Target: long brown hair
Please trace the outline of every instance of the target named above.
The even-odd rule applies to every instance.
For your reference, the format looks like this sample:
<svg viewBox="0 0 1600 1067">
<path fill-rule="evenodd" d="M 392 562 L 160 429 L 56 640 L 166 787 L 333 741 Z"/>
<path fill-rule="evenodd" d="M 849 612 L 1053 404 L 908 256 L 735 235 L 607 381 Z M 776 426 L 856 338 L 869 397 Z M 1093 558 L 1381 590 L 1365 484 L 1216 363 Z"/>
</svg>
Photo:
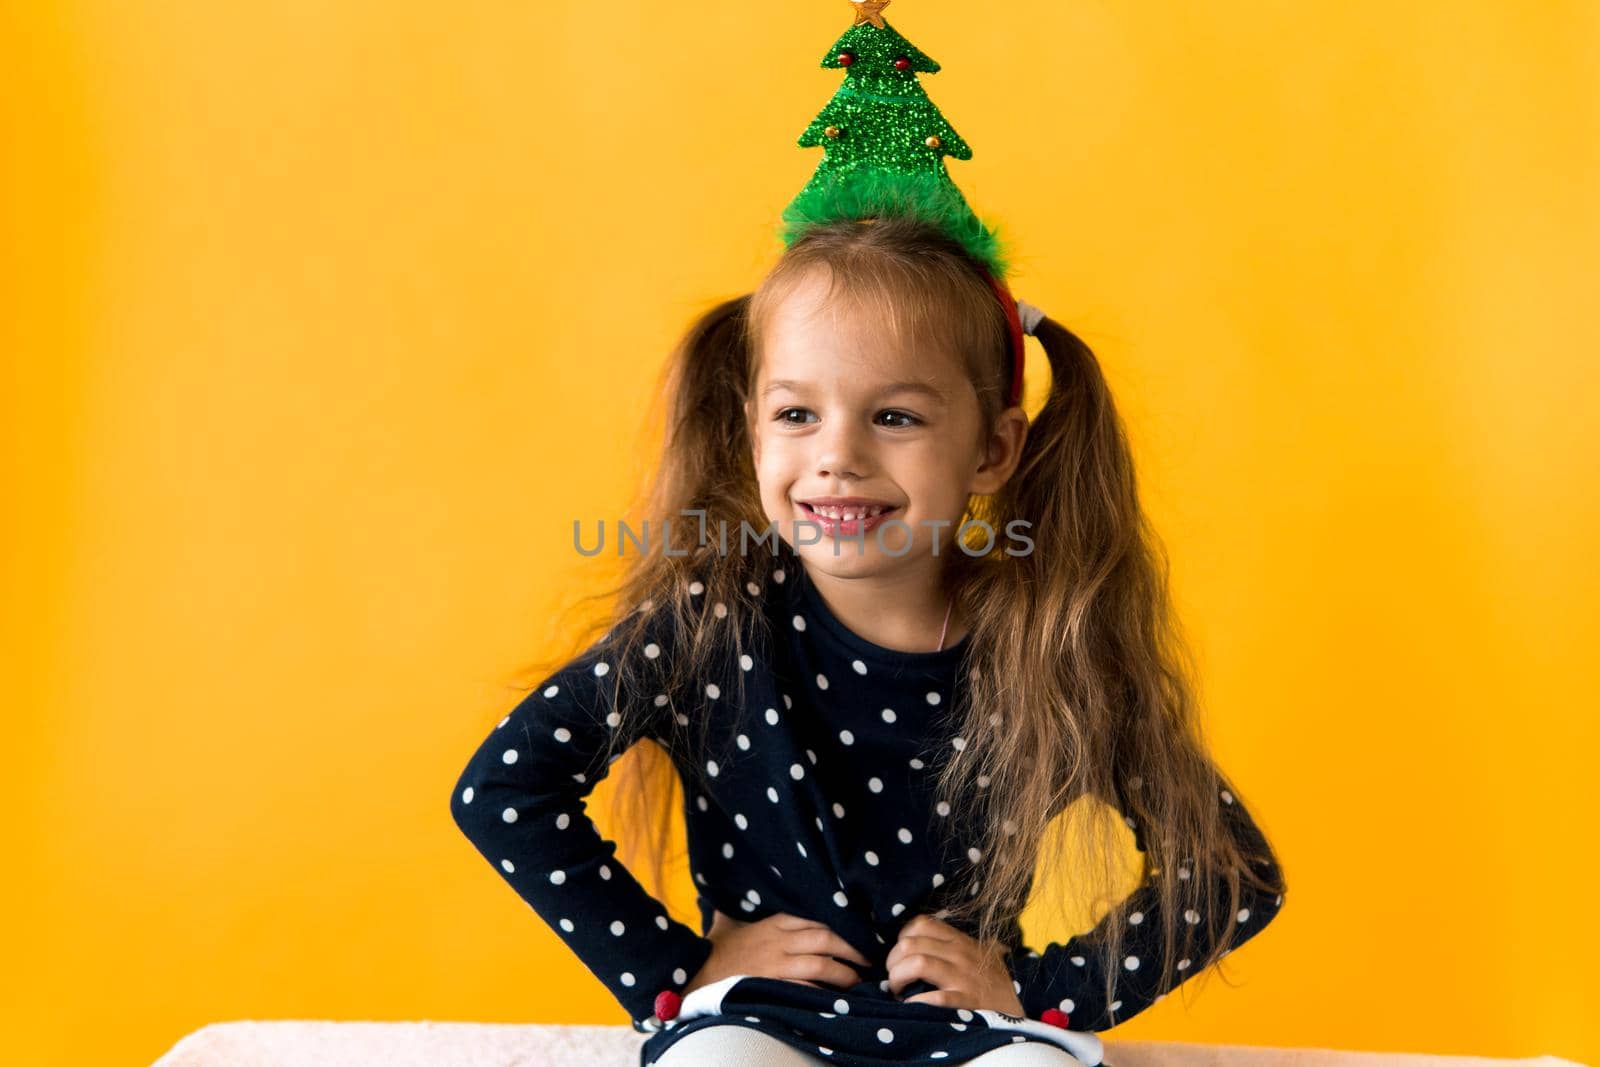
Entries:
<svg viewBox="0 0 1600 1067">
<path fill-rule="evenodd" d="M 1180 956 L 1191 958 L 1189 976 L 1206 972 L 1232 948 L 1243 881 L 1267 893 L 1283 892 L 1283 874 L 1262 837 L 1240 844 L 1226 826 L 1223 793 L 1245 800 L 1213 763 L 1201 729 L 1192 658 L 1172 608 L 1165 551 L 1140 506 L 1129 443 L 1097 359 L 1085 342 L 1049 317 L 1033 332 L 1049 360 L 1050 390 L 1031 422 L 1017 471 L 999 493 L 970 501 L 967 516 L 998 531 L 1021 518 L 1034 548 L 1022 555 L 1008 538 L 950 553 L 946 579 L 968 625 L 966 697 L 950 705 L 951 728 L 968 742 L 936 766 L 935 795 L 952 799 L 952 819 L 932 821 L 981 851 L 953 882 L 941 917 L 990 946 L 1006 942 L 1041 870 L 1068 878 L 1097 908 L 1126 894 L 1127 827 L 1142 845 L 1136 882 L 1159 887 L 1166 948 L 1158 973 L 1171 975 Z M 920 338 L 964 354 L 987 432 L 1003 407 L 1008 378 L 1004 314 L 975 264 L 956 243 L 913 219 L 885 218 L 818 227 L 790 246 L 753 293 L 718 303 L 698 318 L 678 345 L 660 383 L 664 409 L 646 431 L 659 433 L 659 459 L 628 519 L 638 525 L 672 519 L 672 551 L 635 552 L 617 584 L 582 600 L 611 606 L 567 651 L 574 654 L 604 628 L 617 660 L 629 664 L 646 637 L 642 607 L 660 608 L 685 637 L 670 665 L 674 712 L 666 747 L 701 745 L 720 701 L 699 697 L 694 680 L 761 615 L 756 595 L 779 560 L 758 552 L 720 551 L 716 530 L 767 529 L 753 469 L 744 404 L 754 382 L 764 321 L 799 280 L 821 270 L 831 279 L 833 308 L 865 313 L 897 338 Z M 644 847 L 661 898 L 681 782 L 670 752 L 647 740 L 619 762 L 611 817 L 627 857 Z M 1127 909 L 1109 909 L 1103 945 L 1108 1003 L 1127 926 Z M 1191 908 L 1205 918 L 1207 952 L 1193 951 L 1197 929 L 1181 917 Z M 678 763 L 698 776 L 704 756 Z M 623 717 L 648 710 L 618 706 Z"/>
</svg>

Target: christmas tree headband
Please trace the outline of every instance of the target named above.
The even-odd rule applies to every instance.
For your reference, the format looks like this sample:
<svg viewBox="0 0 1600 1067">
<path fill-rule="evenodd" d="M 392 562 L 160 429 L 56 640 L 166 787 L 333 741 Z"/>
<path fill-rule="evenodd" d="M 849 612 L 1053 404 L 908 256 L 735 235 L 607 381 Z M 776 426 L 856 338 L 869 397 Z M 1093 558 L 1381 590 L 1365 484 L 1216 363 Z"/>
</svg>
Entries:
<svg viewBox="0 0 1600 1067">
<path fill-rule="evenodd" d="M 883 216 L 907 216 L 927 221 L 949 236 L 968 253 L 1001 304 L 1008 326 L 1009 354 L 1012 373 L 1009 403 L 1021 403 L 1025 333 L 1032 334 L 1043 313 L 1013 299 L 1003 279 L 1007 267 L 1000 237 L 976 216 L 946 170 L 944 156 L 970 160 L 972 151 L 928 97 L 917 79 L 917 73 L 937 73 L 941 66 L 898 33 L 880 14 L 891 0 L 849 0 L 855 20 L 823 58 L 822 68 L 845 70 L 845 81 L 797 141 L 800 147 L 822 146 L 825 154 L 810 179 L 783 211 L 783 242 L 790 246 L 814 226 L 846 219 L 868 222 Z"/>
</svg>

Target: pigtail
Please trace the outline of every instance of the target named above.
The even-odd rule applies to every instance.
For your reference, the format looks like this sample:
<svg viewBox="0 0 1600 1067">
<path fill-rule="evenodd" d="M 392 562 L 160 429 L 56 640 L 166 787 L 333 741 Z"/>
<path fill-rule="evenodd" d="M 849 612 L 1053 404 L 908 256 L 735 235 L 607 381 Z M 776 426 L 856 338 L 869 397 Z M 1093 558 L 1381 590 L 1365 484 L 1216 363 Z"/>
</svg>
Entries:
<svg viewBox="0 0 1600 1067">
<path fill-rule="evenodd" d="M 1242 880 L 1281 894 L 1283 876 L 1263 838 L 1241 847 L 1217 798 L 1230 788 L 1208 756 L 1196 706 L 1193 660 L 1171 602 L 1166 552 L 1141 507 L 1128 437 L 1098 360 L 1084 340 L 1047 316 L 1033 330 L 1050 362 L 1050 390 L 1031 424 L 1018 467 L 1005 487 L 974 510 L 994 527 L 1025 519 L 1032 551 L 1002 559 L 998 552 L 965 568 L 959 595 L 973 631 L 970 700 L 964 730 L 985 740 L 967 748 L 973 759 L 946 764 L 938 787 L 944 795 L 981 796 L 962 829 L 988 842 L 946 921 L 970 924 L 976 937 L 1020 947 L 1019 911 L 1028 900 L 1037 866 L 1070 873 L 1097 905 L 1126 897 L 1127 872 L 1117 860 L 1128 844 L 1114 813 L 1141 848 L 1137 884 L 1160 886 L 1165 949 L 1157 974 L 1200 973 L 1231 950 Z M 1112 909 L 1099 929 L 1106 1003 L 1112 1002 L 1129 910 Z M 1181 916 L 1197 912 L 1206 922 L 1210 953 L 1194 952 L 1199 931 Z"/>
<path fill-rule="evenodd" d="M 744 420 L 744 399 L 750 373 L 746 316 L 750 297 L 744 295 L 716 303 L 693 320 L 657 374 L 654 405 L 636 434 L 635 453 L 655 457 L 622 517 L 637 538 L 648 532 L 648 545 L 626 544 L 620 580 L 580 598 L 563 612 L 562 633 L 569 646 L 556 664 L 603 636 L 619 669 L 650 663 L 650 685 L 668 698 L 662 706 L 633 687 L 617 686 L 611 692 L 632 697 L 605 710 L 617 715 L 605 758 L 615 759 L 608 831 L 619 843 L 619 859 L 628 866 L 641 850 L 648 858 L 654 895 L 667 901 L 666 865 L 682 835 L 673 827 L 681 790 L 705 781 L 710 716 L 686 713 L 705 704 L 704 686 L 715 664 L 728 662 L 747 643 L 740 623 L 761 613 L 749 583 L 762 580 L 773 564 L 756 551 L 742 556 L 736 542 L 742 519 L 758 530 L 764 527 Z M 743 672 L 734 670 L 720 699 L 732 706 L 743 705 Z M 645 645 L 671 641 L 669 654 L 645 658 Z M 729 530 L 729 551 L 720 551 L 719 530 Z M 625 721 L 631 717 L 649 718 L 648 728 Z M 548 664 L 533 672 L 536 678 L 548 673 Z M 645 739 L 624 749 L 628 738 Z"/>
<path fill-rule="evenodd" d="M 755 483 L 743 407 L 751 370 L 747 339 L 748 294 L 720 302 L 702 315 L 690 328 L 668 365 L 662 393 L 666 400 L 668 421 L 654 503 L 656 507 L 705 508 L 726 517 L 738 514 L 749 504 L 748 495 L 738 490 Z"/>
</svg>

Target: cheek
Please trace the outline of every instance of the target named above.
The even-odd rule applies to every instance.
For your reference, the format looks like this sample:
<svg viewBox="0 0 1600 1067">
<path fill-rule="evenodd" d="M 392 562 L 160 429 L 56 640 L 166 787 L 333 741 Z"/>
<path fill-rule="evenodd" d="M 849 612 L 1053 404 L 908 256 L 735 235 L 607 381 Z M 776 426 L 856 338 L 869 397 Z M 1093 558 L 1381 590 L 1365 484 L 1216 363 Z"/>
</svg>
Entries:
<svg viewBox="0 0 1600 1067">
<path fill-rule="evenodd" d="M 781 442 L 775 442 L 770 437 L 761 440 L 759 445 L 752 454 L 753 465 L 756 473 L 762 494 L 766 496 L 782 493 L 786 481 L 789 477 L 789 462 Z"/>
<path fill-rule="evenodd" d="M 960 467 L 953 460 L 947 447 L 929 441 L 927 446 L 905 455 L 897 466 L 902 476 L 906 481 L 915 483 L 925 494 L 937 496 L 947 492 L 960 481 Z"/>
<path fill-rule="evenodd" d="M 758 465 L 773 474 L 789 469 L 792 465 L 792 451 L 787 442 L 778 436 L 770 434 L 761 439 Z"/>
</svg>

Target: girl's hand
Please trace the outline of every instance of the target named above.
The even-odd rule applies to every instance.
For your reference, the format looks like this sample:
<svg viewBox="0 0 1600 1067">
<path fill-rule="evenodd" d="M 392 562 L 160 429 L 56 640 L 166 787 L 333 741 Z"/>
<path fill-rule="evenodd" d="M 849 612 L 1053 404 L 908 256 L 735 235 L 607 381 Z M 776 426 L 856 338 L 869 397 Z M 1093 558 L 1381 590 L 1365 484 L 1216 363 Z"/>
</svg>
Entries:
<svg viewBox="0 0 1600 1067">
<path fill-rule="evenodd" d="M 684 989 L 685 993 L 725 977 L 740 974 L 794 981 L 820 988 L 823 982 L 847 989 L 861 980 L 859 972 L 832 957 L 843 957 L 870 967 L 870 962 L 857 949 L 823 923 L 780 912 L 753 923 L 744 923 L 715 909 L 712 927 L 707 935 L 715 945 L 703 966 Z"/>
<path fill-rule="evenodd" d="M 919 978 L 939 988 L 904 999 L 904 1003 L 922 1002 L 948 1007 L 994 1010 L 1020 1016 L 1025 1014 L 1012 983 L 1002 949 L 985 951 L 978 941 L 952 926 L 927 914 L 919 914 L 905 924 L 886 958 L 889 988 L 895 995 Z"/>
</svg>

